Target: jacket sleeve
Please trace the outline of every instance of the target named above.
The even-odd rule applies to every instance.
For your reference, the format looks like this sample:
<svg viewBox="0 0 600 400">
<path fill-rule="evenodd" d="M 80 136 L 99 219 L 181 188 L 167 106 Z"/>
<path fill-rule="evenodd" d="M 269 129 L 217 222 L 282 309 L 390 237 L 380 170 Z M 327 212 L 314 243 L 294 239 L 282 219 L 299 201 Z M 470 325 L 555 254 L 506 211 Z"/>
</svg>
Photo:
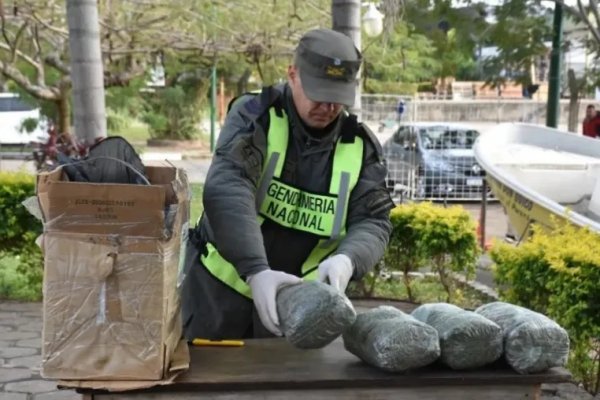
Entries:
<svg viewBox="0 0 600 400">
<path fill-rule="evenodd" d="M 247 102 L 256 101 L 250 97 L 246 100 L 240 99 L 234 104 L 228 114 L 219 136 L 215 153 L 208 172 L 203 192 L 204 213 L 211 231 L 211 240 L 221 255 L 234 266 L 242 278 L 269 268 L 260 227 L 257 221 L 257 214 L 255 206 L 255 194 L 262 169 L 262 164 L 266 151 L 263 132 L 255 133 L 256 129 L 260 129 L 254 121 L 243 112 Z"/>
<path fill-rule="evenodd" d="M 359 279 L 373 268 L 382 257 L 387 246 L 392 229 L 389 213 L 394 206 L 385 185 L 385 179 L 387 172 L 381 153 L 381 147 L 373 134 L 369 132 L 370 142 L 365 140 L 365 152 L 364 164 L 359 180 L 350 197 L 347 224 L 347 235 L 340 244 L 336 252 L 349 256 L 353 262 L 355 269 L 353 279 Z"/>
</svg>

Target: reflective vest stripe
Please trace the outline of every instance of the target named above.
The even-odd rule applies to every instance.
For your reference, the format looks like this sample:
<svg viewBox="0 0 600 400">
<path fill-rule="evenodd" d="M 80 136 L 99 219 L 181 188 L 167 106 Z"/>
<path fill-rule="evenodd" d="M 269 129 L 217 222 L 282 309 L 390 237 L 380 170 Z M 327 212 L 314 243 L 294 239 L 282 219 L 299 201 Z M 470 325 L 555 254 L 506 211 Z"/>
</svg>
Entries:
<svg viewBox="0 0 600 400">
<path fill-rule="evenodd" d="M 207 256 L 201 255 L 201 261 L 207 268 L 211 274 L 230 287 L 239 293 L 249 298 L 252 298 L 251 291 L 247 283 L 242 280 L 234 267 L 224 259 L 213 245 L 207 242 Z"/>
<path fill-rule="evenodd" d="M 318 272 L 317 267 L 320 262 L 335 251 L 345 233 L 348 205 L 351 192 L 356 185 L 361 171 L 364 147 L 362 138 L 356 136 L 353 143 L 342 143 L 340 139 L 336 144 L 333 162 L 331 180 L 328 194 L 323 194 L 316 196 L 325 198 L 329 196 L 335 199 L 335 212 L 331 229 L 316 245 L 302 265 L 301 272 L 304 279 L 313 280 L 317 278 Z M 261 225 L 265 218 L 258 214 L 267 197 L 269 186 L 274 178 L 280 178 L 282 173 L 289 139 L 288 120 L 285 114 L 280 118 L 272 107 L 270 112 L 270 123 L 267 141 L 267 154 L 266 161 L 263 165 L 262 177 L 256 192 L 257 220 Z M 221 256 L 214 245 L 207 243 L 207 256 L 201 255 L 202 264 L 208 269 L 211 274 L 237 292 L 247 297 L 252 298 L 249 286 L 240 278 L 235 267 Z M 296 188 L 290 188 L 297 192 Z"/>
</svg>

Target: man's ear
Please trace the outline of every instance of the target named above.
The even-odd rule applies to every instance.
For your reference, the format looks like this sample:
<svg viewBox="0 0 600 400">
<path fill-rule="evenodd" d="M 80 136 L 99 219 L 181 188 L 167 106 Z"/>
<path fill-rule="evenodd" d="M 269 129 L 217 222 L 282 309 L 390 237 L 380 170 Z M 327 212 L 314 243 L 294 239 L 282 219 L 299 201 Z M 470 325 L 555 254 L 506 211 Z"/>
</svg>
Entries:
<svg viewBox="0 0 600 400">
<path fill-rule="evenodd" d="M 294 65 L 289 65 L 288 68 L 287 73 L 288 81 L 291 85 L 297 78 L 298 71 L 297 69 Z"/>
</svg>

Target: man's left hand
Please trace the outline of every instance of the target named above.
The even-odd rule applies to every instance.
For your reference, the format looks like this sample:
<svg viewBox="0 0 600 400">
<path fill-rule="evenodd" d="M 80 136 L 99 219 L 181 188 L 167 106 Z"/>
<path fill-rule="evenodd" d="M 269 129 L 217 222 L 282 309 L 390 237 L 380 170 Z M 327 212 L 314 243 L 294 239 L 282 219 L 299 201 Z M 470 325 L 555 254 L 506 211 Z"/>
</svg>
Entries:
<svg viewBox="0 0 600 400">
<path fill-rule="evenodd" d="M 344 293 L 353 274 L 354 270 L 351 259 L 347 256 L 343 254 L 337 254 L 321 262 L 318 268 L 318 280 L 322 282 L 328 282 L 330 285 L 341 293 Z"/>
</svg>

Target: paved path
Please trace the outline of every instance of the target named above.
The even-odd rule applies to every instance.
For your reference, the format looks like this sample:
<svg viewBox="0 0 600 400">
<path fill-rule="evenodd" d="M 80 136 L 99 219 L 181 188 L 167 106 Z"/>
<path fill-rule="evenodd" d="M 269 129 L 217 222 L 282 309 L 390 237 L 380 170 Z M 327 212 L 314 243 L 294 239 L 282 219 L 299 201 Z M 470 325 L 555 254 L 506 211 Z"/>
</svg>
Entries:
<svg viewBox="0 0 600 400">
<path fill-rule="evenodd" d="M 58 391 L 55 382 L 44 380 L 40 377 L 42 320 L 40 303 L 28 303 L 0 302 L 0 400 L 65 400 L 78 399 L 82 398 L 73 391 Z"/>
</svg>

